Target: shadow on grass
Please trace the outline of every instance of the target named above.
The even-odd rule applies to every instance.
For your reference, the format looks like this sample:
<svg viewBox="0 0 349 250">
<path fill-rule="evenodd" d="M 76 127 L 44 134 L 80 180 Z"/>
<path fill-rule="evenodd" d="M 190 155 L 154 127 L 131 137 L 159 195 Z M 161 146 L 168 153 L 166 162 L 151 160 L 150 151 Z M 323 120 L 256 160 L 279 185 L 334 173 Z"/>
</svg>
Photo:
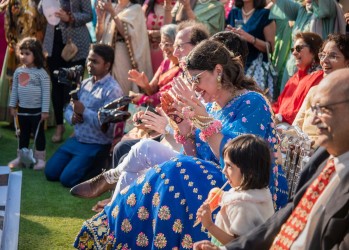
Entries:
<svg viewBox="0 0 349 250">
<path fill-rule="evenodd" d="M 61 249 L 71 249 L 76 236 L 85 220 L 90 218 L 95 214 L 91 209 L 94 204 L 98 201 L 109 197 L 112 194 L 108 193 L 96 199 L 83 199 L 71 196 L 69 192 L 69 188 L 64 187 L 58 182 L 50 182 L 46 180 L 43 172 L 35 171 L 31 169 L 15 169 L 15 171 L 21 170 L 23 173 L 21 198 L 20 219 L 19 250 Z M 13 129 L 7 127 L 5 123 L 0 123 L 0 166 L 6 166 L 8 162 L 16 157 L 17 141 Z M 61 144 L 53 144 L 50 139 L 55 129 L 48 129 L 46 132 L 47 145 L 46 143 L 47 157 L 48 159 Z M 72 131 L 71 127 L 67 127 L 67 131 L 65 135 L 65 140 Z"/>
</svg>

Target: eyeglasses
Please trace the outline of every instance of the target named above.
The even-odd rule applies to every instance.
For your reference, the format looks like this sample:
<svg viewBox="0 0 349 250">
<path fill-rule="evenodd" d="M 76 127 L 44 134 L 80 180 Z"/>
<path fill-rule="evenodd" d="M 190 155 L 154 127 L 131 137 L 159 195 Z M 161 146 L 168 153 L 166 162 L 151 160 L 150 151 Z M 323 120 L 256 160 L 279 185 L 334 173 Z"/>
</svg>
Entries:
<svg viewBox="0 0 349 250">
<path fill-rule="evenodd" d="M 300 53 L 304 47 L 309 47 L 309 45 L 304 44 L 302 45 L 298 45 L 293 48 L 290 49 L 292 54 L 293 53 L 295 49 L 297 53 Z"/>
<path fill-rule="evenodd" d="M 318 55 L 318 56 L 320 60 L 320 61 L 324 61 L 327 57 L 330 61 L 336 62 L 338 58 L 341 58 L 341 56 L 339 56 L 335 53 L 334 52 L 330 53 L 328 53 L 320 52 Z"/>
<path fill-rule="evenodd" d="M 185 74 L 186 79 L 192 86 L 194 85 L 198 85 L 200 83 L 199 79 L 200 81 L 200 76 L 205 72 L 208 70 L 205 70 L 195 75 L 189 76 L 189 74 L 187 71 Z"/>
<path fill-rule="evenodd" d="M 326 112 L 324 111 L 329 110 L 329 107 L 344 103 L 349 102 L 349 99 L 348 99 L 346 100 L 345 100 L 337 102 L 332 103 L 325 105 L 321 105 L 318 103 L 312 106 L 311 107 L 312 112 L 317 116 L 321 116 Z"/>
<path fill-rule="evenodd" d="M 167 42 L 165 43 L 159 43 L 159 47 L 162 49 L 165 48 L 169 48 L 173 47 L 173 43 L 169 43 Z"/>
<path fill-rule="evenodd" d="M 183 43 L 174 45 L 174 47 L 176 50 L 180 50 L 182 52 L 184 50 L 183 45 L 187 44 L 191 44 L 191 42 L 185 42 Z"/>
</svg>

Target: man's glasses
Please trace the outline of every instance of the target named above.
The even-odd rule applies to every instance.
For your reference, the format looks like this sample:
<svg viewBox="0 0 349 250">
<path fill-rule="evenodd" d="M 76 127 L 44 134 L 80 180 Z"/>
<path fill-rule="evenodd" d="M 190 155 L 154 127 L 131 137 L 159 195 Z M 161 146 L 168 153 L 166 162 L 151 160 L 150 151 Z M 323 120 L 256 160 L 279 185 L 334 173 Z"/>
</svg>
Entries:
<svg viewBox="0 0 349 250">
<path fill-rule="evenodd" d="M 162 49 L 166 48 L 170 48 L 173 47 L 173 43 L 169 43 L 165 42 L 167 43 L 159 43 L 159 47 Z"/>
<path fill-rule="evenodd" d="M 318 103 L 314 105 L 311 106 L 311 109 L 314 114 L 318 116 L 321 116 L 326 112 L 324 111 L 329 110 L 329 107 L 344 103 L 349 102 L 349 99 L 345 100 L 337 102 L 332 103 L 325 105 L 321 105 Z"/>
<path fill-rule="evenodd" d="M 320 61 L 324 61 L 327 57 L 330 61 L 336 62 L 338 58 L 342 57 L 340 56 L 339 56 L 335 53 L 334 52 L 328 53 L 320 52 L 318 55 L 318 56 L 320 60 Z"/>
<path fill-rule="evenodd" d="M 298 54 L 299 53 L 301 52 L 303 48 L 308 47 L 310 46 L 305 44 L 304 44 L 302 45 L 298 45 L 293 48 L 290 49 L 291 51 L 292 54 L 295 50 Z"/>
<path fill-rule="evenodd" d="M 176 50 L 180 50 L 182 52 L 184 50 L 183 45 L 187 44 L 191 44 L 191 42 L 185 42 L 183 43 L 174 45 L 174 47 Z"/>
<path fill-rule="evenodd" d="M 198 85 L 200 83 L 199 79 L 200 81 L 200 76 L 205 72 L 208 70 L 205 70 L 195 75 L 189 76 L 189 74 L 187 71 L 185 74 L 186 79 L 188 82 L 189 83 L 193 86 Z"/>
</svg>

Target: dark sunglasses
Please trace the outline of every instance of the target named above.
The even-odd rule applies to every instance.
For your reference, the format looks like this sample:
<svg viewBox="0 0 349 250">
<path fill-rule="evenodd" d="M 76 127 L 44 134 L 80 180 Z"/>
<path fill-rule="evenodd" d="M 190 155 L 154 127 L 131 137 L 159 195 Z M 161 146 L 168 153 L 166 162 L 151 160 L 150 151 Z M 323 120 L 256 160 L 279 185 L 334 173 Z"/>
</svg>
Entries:
<svg viewBox="0 0 349 250">
<path fill-rule="evenodd" d="M 304 47 L 308 47 L 310 46 L 305 44 L 303 45 L 298 45 L 293 48 L 290 49 L 292 54 L 293 53 L 295 49 L 297 51 L 295 52 L 299 52 L 297 53 L 301 52 L 301 51 Z"/>
</svg>

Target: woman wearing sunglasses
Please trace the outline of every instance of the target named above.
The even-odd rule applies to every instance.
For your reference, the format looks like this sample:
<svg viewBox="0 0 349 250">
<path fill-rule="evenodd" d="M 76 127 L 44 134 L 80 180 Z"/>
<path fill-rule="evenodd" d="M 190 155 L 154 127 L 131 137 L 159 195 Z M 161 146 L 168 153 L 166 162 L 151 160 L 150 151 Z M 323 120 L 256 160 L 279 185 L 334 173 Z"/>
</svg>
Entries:
<svg viewBox="0 0 349 250">
<path fill-rule="evenodd" d="M 177 154 L 171 159 L 149 169 L 144 175 L 140 175 L 133 183 L 120 191 L 111 204 L 107 205 L 103 212 L 86 221 L 75 243 L 75 247 L 83 249 L 88 243 L 98 249 L 108 245 L 112 248 L 117 246 L 135 249 L 141 248 L 148 249 L 190 249 L 195 241 L 202 239 L 207 239 L 207 234 L 198 227 L 193 227 L 197 210 L 213 187 L 221 187 L 226 181 L 222 172 L 223 161 L 221 151 L 227 141 L 241 134 L 252 133 L 264 138 L 273 148 L 275 141 L 271 111 L 266 100 L 255 83 L 244 76 L 242 63 L 239 58 L 233 55 L 219 42 L 207 40 L 197 45 L 187 58 L 186 63 L 185 76 L 177 80 L 172 88 L 172 100 L 166 99 L 162 105 L 169 104 L 169 108 L 175 108 L 178 114 L 183 114 L 182 119 L 175 127 L 175 139 L 183 145 L 183 154 Z M 271 192 L 274 196 L 274 205 L 279 206 L 286 201 L 284 176 L 281 169 L 275 166 L 270 168 L 272 179 L 270 186 Z M 205 106 L 199 99 L 206 101 Z M 158 155 L 162 152 L 152 152 Z"/>
<path fill-rule="evenodd" d="M 311 87 L 319 84 L 323 77 L 323 72 L 320 67 L 318 54 L 323 41 L 320 36 L 314 33 L 308 32 L 304 32 L 296 34 L 293 47 L 291 50 L 298 70 L 287 82 L 284 89 L 272 107 L 275 114 L 276 122 L 279 123 L 284 122 L 288 124 L 292 124 L 303 102 L 306 95 Z"/>
<path fill-rule="evenodd" d="M 345 68 L 349 68 L 349 34 L 330 34 L 323 44 L 321 51 L 319 54 L 320 64 L 324 73 L 324 77 L 338 69 Z M 309 91 L 305 98 L 303 103 L 292 125 L 298 126 L 303 132 L 307 133 L 310 138 L 316 143 L 312 147 L 314 148 L 318 147 L 316 141 L 317 137 L 316 126 L 312 125 L 313 116 L 313 112 L 311 108 L 314 92 L 315 94 L 316 85 L 309 90 Z M 330 105 L 332 106 L 320 107 L 316 107 L 318 113 L 326 111 L 331 110 L 335 104 Z"/>
</svg>

